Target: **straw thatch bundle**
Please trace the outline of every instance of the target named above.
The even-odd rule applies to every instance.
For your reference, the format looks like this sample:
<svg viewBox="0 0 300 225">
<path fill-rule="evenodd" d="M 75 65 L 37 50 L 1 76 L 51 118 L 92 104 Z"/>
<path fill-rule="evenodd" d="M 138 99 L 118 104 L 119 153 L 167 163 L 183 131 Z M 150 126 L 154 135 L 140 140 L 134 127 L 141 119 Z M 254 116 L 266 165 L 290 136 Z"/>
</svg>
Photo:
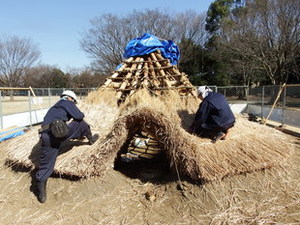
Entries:
<svg viewBox="0 0 300 225">
<path fill-rule="evenodd" d="M 97 145 L 89 146 L 86 140 L 75 140 L 64 142 L 61 147 L 59 156 L 58 156 L 54 172 L 58 174 L 63 174 L 73 176 L 84 177 L 88 174 L 90 174 L 89 170 L 85 171 L 88 166 L 81 161 L 91 155 L 97 149 Z M 38 132 L 39 126 L 33 127 L 23 135 L 3 143 L 3 147 L 9 154 L 9 155 L 6 161 L 9 165 L 15 165 L 33 169 L 38 166 L 38 162 L 40 143 Z M 92 131 L 99 134 L 100 136 L 99 140 L 104 138 L 106 134 L 110 132 L 114 122 L 117 118 L 119 109 L 116 107 L 110 106 L 102 102 L 97 105 L 85 104 L 86 105 L 80 104 L 79 106 L 85 113 L 85 119 L 91 126 Z"/>
<path fill-rule="evenodd" d="M 185 129 L 190 125 L 185 121 L 192 121 L 194 112 L 198 104 L 191 105 L 183 103 L 192 102 L 181 98 L 176 93 L 163 97 L 154 97 L 141 90 L 129 100 L 124 103 L 123 107 L 118 108 L 102 104 L 97 108 L 93 105 L 85 105 L 87 121 L 94 121 L 92 129 L 101 134 L 100 138 L 93 146 L 89 146 L 75 140 L 65 143 L 57 160 L 55 168 L 56 173 L 80 177 L 103 176 L 107 170 L 113 166 L 120 150 L 127 140 L 132 138 L 136 131 L 141 128 L 149 133 L 157 139 L 162 150 L 169 160 L 170 166 L 173 170 L 178 169 L 180 173 L 188 176 L 195 180 L 210 181 L 228 176 L 272 167 L 283 164 L 291 153 L 291 145 L 286 135 L 269 127 L 250 122 L 239 116 L 236 124 L 227 140 L 220 141 L 215 144 L 211 143 L 209 139 L 197 137 L 188 133 Z M 8 159 L 9 163 L 17 164 L 32 168 L 37 164 L 38 150 L 39 145 L 35 128 L 23 136 L 9 141 L 7 147 L 10 154 Z M 182 117 L 182 113 L 184 108 L 186 113 Z"/>
</svg>

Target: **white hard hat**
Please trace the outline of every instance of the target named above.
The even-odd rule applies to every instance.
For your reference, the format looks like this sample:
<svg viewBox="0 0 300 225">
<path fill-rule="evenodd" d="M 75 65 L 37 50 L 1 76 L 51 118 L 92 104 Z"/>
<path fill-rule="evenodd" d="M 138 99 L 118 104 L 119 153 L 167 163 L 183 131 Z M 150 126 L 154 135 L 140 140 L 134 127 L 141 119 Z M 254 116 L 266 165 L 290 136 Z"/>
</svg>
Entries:
<svg viewBox="0 0 300 225">
<path fill-rule="evenodd" d="M 68 96 L 74 99 L 76 103 L 77 101 L 77 96 L 76 95 L 73 91 L 67 90 L 63 92 L 60 97 L 67 96 Z"/>
<path fill-rule="evenodd" d="M 198 86 L 197 92 L 198 96 L 201 95 L 202 95 L 203 99 L 204 98 L 208 95 L 208 93 L 213 91 L 207 86 L 200 86 L 199 88 Z"/>
</svg>

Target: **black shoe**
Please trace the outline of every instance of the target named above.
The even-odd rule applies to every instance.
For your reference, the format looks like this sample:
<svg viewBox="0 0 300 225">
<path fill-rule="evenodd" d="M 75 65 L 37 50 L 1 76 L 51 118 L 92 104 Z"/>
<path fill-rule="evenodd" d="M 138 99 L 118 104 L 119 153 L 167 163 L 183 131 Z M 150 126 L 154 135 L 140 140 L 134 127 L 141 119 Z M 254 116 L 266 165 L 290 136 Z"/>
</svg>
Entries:
<svg viewBox="0 0 300 225">
<path fill-rule="evenodd" d="M 90 145 L 92 145 L 98 140 L 99 136 L 98 134 L 92 135 L 91 133 L 86 136 L 88 140 Z"/>
<path fill-rule="evenodd" d="M 38 194 L 38 201 L 42 203 L 46 202 L 47 197 L 46 192 L 46 188 L 47 180 L 45 181 L 39 181 L 37 182 Z"/>
</svg>

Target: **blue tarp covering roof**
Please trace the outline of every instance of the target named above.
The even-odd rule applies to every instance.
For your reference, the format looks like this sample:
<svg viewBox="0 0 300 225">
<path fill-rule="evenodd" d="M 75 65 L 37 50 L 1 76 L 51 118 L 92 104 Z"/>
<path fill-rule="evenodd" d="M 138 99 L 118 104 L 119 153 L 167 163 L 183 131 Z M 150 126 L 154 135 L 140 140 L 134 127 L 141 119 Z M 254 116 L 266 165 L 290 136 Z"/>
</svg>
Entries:
<svg viewBox="0 0 300 225">
<path fill-rule="evenodd" d="M 172 41 L 170 40 L 161 40 L 157 37 L 146 32 L 143 36 L 130 40 L 125 48 L 124 57 L 127 58 L 134 56 L 138 56 L 145 55 L 149 54 L 159 49 L 162 53 L 163 57 L 169 59 L 172 64 L 176 65 L 180 57 L 180 54 L 178 46 Z"/>
</svg>

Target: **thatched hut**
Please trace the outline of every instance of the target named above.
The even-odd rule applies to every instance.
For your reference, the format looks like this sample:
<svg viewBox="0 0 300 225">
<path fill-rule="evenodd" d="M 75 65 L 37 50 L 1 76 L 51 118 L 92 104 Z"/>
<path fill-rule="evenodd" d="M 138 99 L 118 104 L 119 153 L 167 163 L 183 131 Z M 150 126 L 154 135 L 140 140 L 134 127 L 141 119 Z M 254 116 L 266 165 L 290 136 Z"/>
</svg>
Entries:
<svg viewBox="0 0 300 225">
<path fill-rule="evenodd" d="M 208 139 L 195 136 L 186 131 L 192 121 L 199 104 L 199 100 L 195 98 L 194 89 L 185 74 L 180 72 L 176 66 L 171 65 L 169 61 L 161 56 L 159 51 L 148 55 L 133 57 L 124 61 L 117 71 L 114 71 L 111 77 L 107 79 L 106 83 L 95 91 L 90 93 L 86 101 L 78 105 L 86 115 L 86 121 L 91 124 L 92 130 L 100 134 L 98 141 L 92 146 L 87 145 L 84 141 L 72 140 L 63 144 L 55 166 L 54 173 L 83 178 L 94 176 L 104 176 L 106 172 L 114 166 L 128 143 L 138 131 L 142 129 L 150 134 L 156 139 L 170 169 L 198 181 L 206 182 L 237 174 L 279 166 L 286 161 L 292 152 L 292 146 L 287 136 L 280 132 L 269 127 L 251 122 L 237 114 L 237 122 L 232 130 L 229 138 L 214 144 Z M 5 147 L 9 154 L 7 161 L 8 165 L 16 165 L 34 169 L 38 163 L 39 138 L 37 132 L 38 128 L 34 128 L 21 137 L 7 141 Z"/>
</svg>

